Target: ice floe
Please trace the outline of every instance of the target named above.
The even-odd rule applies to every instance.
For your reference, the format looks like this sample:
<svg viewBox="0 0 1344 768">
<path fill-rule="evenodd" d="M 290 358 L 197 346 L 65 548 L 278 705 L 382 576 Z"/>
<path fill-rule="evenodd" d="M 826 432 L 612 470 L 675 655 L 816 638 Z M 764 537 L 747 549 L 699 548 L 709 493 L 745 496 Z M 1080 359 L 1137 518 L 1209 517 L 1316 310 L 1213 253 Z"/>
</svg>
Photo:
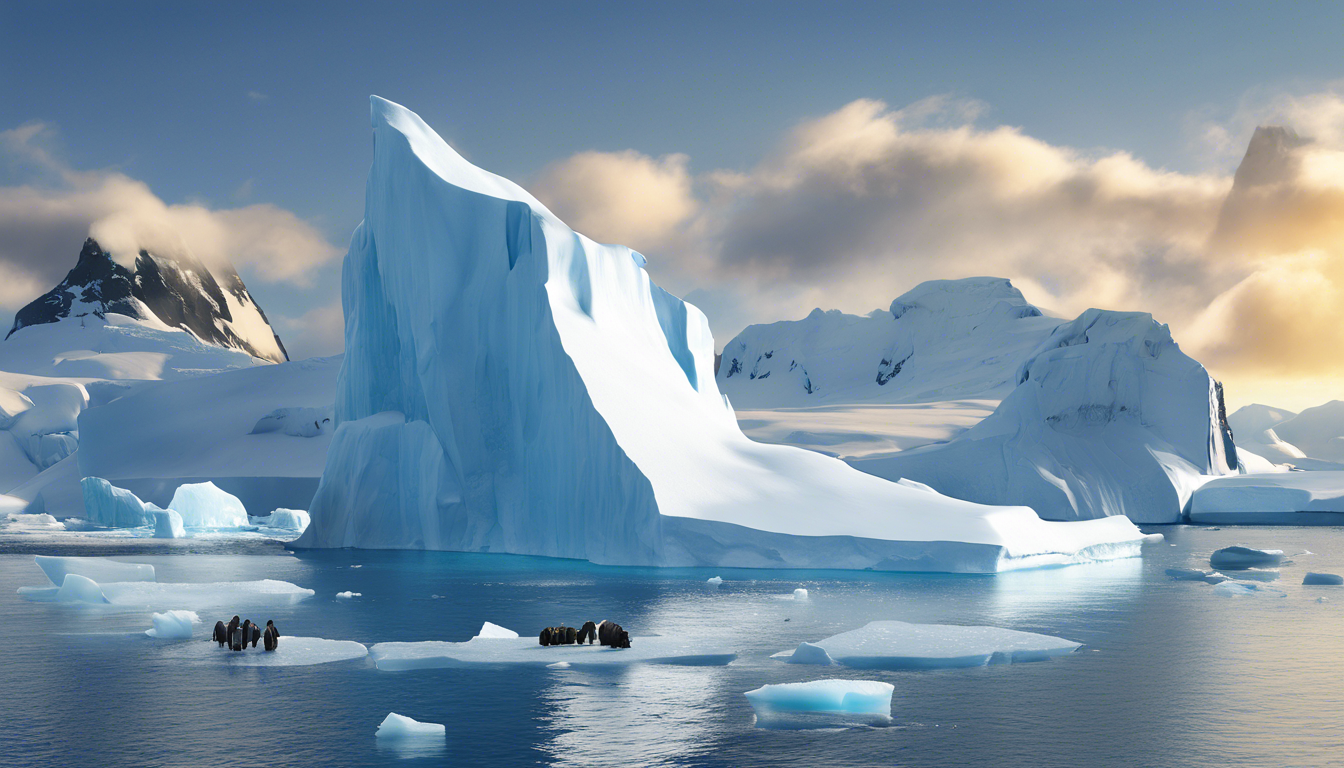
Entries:
<svg viewBox="0 0 1344 768">
<path fill-rule="evenodd" d="M 1333 586 L 1344 585 L 1344 578 L 1336 574 L 1309 572 L 1304 576 L 1302 585 L 1326 586 Z"/>
<path fill-rule="evenodd" d="M 593 645 L 540 646 L 535 638 L 503 638 L 477 637 L 465 642 L 426 641 L 422 642 L 388 642 L 375 644 L 368 650 L 379 670 L 392 671 L 485 665 L 522 665 L 547 666 L 562 661 L 574 666 L 595 666 L 641 664 L 662 664 L 686 666 L 723 666 L 736 659 L 736 653 L 722 646 L 715 646 L 701 640 L 659 636 L 631 637 L 631 647 L 622 649 Z"/>
<path fill-rule="evenodd" d="M 1267 566 L 1271 567 L 1281 565 L 1286 561 L 1282 550 L 1261 550 L 1238 545 L 1217 550 L 1210 556 L 1210 565 L 1217 570 L 1244 570 L 1257 567 Z"/>
<path fill-rule="evenodd" d="M 151 618 L 153 626 L 144 633 L 149 636 L 160 639 L 188 639 L 192 637 L 194 624 L 201 623 L 198 616 L 194 611 L 178 610 L 173 610 L 162 613 L 154 613 Z"/>
<path fill-rule="evenodd" d="M 270 580 L 204 583 L 117 582 L 99 583 L 74 573 L 66 575 L 61 587 L 20 587 L 17 592 L 26 599 L 35 602 L 104 602 L 114 605 L 190 609 L 223 606 L 265 607 L 291 605 L 313 596 L 315 592 L 284 581 Z M 95 599 L 98 593 L 103 599 Z"/>
<path fill-rule="evenodd" d="M 59 587 L 63 584 L 67 574 L 74 573 L 98 582 L 152 582 L 156 581 L 154 565 L 145 564 L 125 563 L 101 557 L 62 557 L 37 555 L 34 559 L 36 564 L 46 575 L 52 584 Z"/>
<path fill-rule="evenodd" d="M 341 599 L 352 599 L 356 597 L 361 597 L 362 593 L 350 591 L 344 591 L 336 594 L 336 598 Z"/>
<path fill-rule="evenodd" d="M 932 624 L 916 624 L 899 621 L 873 621 L 861 628 L 820 640 L 812 645 L 823 650 L 834 663 L 858 669 L 924 669 L 970 667 L 999 663 L 1039 661 L 1073 652 L 1082 644 L 1052 636 L 993 627 Z M 792 662 L 797 650 L 775 653 L 772 657 Z M 809 648 L 803 650 L 807 658 L 822 658 Z"/>
<path fill-rule="evenodd" d="M 894 686 L 885 682 L 830 679 L 798 683 L 770 684 L 744 693 L 756 714 L 758 726 L 784 728 L 829 727 L 857 724 L 888 724 L 891 719 L 891 702 Z"/>
<path fill-rule="evenodd" d="M 1213 587 L 1213 592 L 1219 596 L 1226 597 L 1232 597 L 1259 594 L 1280 597 L 1286 597 L 1286 593 L 1280 590 L 1266 586 L 1260 583 L 1236 581 L 1229 580 L 1218 584 Z"/>
</svg>

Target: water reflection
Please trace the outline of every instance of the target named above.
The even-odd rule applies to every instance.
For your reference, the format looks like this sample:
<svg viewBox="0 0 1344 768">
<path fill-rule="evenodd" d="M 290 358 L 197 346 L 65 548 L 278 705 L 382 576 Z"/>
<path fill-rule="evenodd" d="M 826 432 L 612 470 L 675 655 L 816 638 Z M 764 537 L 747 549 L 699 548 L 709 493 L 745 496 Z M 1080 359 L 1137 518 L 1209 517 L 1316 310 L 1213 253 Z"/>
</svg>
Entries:
<svg viewBox="0 0 1344 768">
<path fill-rule="evenodd" d="M 441 735 L 417 735 L 392 738 L 375 738 L 375 747 L 378 755 L 400 759 L 421 759 L 445 757 L 448 753 L 446 739 Z"/>
<path fill-rule="evenodd" d="M 1012 626 L 1010 622 L 1056 614 L 1065 609 L 1070 610 L 1123 600 L 1136 599 L 1143 582 L 1144 562 L 1140 557 L 1076 565 L 1060 568 L 1024 570 L 999 574 L 990 581 L 986 609 L 996 621 L 1009 622 L 1004 626 Z"/>
</svg>

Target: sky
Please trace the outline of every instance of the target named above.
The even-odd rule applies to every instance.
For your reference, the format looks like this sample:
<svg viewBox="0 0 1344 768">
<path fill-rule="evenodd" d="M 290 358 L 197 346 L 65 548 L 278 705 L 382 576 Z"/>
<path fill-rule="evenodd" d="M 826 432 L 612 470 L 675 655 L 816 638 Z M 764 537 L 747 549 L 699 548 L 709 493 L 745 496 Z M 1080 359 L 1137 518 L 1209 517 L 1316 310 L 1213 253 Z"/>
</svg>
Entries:
<svg viewBox="0 0 1344 768">
<path fill-rule="evenodd" d="M 522 183 L 584 234 L 640 249 L 655 280 L 705 309 L 720 347 L 748 323 L 801 318 L 814 306 L 864 314 L 927 279 L 989 274 L 1010 277 L 1032 301 L 1065 317 L 1091 306 L 1151 312 L 1225 384 L 1230 406 L 1259 402 L 1298 409 L 1344 395 L 1344 170 L 1344 7 L 1338 4 L 814 3 L 521 4 L 366 3 L 23 3 L 0 1 L 0 322 L 63 277 L 90 232 L 112 250 L 147 246 L 233 261 L 295 358 L 340 351 L 339 263 L 363 208 L 363 187 L 371 156 L 367 97 L 375 93 L 412 108 L 472 162 Z M 1264 142 L 1264 172 L 1233 179 L 1257 124 L 1289 125 L 1300 138 Z"/>
</svg>

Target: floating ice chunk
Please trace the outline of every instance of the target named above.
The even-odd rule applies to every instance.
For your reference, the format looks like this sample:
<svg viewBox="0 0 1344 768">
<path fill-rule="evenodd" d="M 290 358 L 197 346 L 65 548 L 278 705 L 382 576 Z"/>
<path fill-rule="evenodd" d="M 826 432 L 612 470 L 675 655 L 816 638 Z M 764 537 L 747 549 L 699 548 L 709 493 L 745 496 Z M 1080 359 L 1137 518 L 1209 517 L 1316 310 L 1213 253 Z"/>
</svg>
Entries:
<svg viewBox="0 0 1344 768">
<path fill-rule="evenodd" d="M 211 482 L 207 481 L 202 483 L 184 484 L 177 488 L 169 505 L 170 509 L 177 511 L 181 515 L 184 525 L 189 528 L 215 528 L 244 527 L 250 525 L 247 513 L 241 501 L 236 497 L 220 489 Z"/>
<path fill-rule="evenodd" d="M 174 539 L 187 537 L 182 518 L 177 511 L 171 509 L 165 510 L 153 509 L 151 513 L 154 520 L 154 538 Z"/>
<path fill-rule="evenodd" d="M 376 736 L 382 738 L 400 738 L 413 737 L 422 738 L 428 736 L 443 738 L 446 733 L 445 725 L 418 721 L 395 713 L 390 713 L 378 727 Z"/>
<path fill-rule="evenodd" d="M 1304 577 L 1302 585 L 1319 585 L 1323 586 L 1328 585 L 1333 586 L 1344 585 L 1344 577 L 1335 574 L 1308 572 Z"/>
<path fill-rule="evenodd" d="M 568 662 L 555 662 L 557 663 L 547 664 L 546 667 L 552 669 L 567 669 L 571 668 L 571 664 Z"/>
<path fill-rule="evenodd" d="M 835 663 L 825 649 L 818 645 L 805 642 L 801 642 L 791 655 L 786 659 L 787 663 L 830 666 Z"/>
<path fill-rule="evenodd" d="M 492 623 L 487 621 L 483 623 L 483 626 L 474 639 L 512 639 L 519 638 L 519 634 L 514 631 Z"/>
<path fill-rule="evenodd" d="M 830 679 L 800 683 L 772 684 L 744 693 L 756 714 L 757 724 L 764 727 L 787 728 L 821 727 L 850 724 L 888 724 L 891 719 L 891 702 L 894 686 L 885 682 Z"/>
<path fill-rule="evenodd" d="M 1154 533 L 1150 534 L 1145 534 L 1142 540 L 1146 543 L 1152 543 L 1154 544 L 1163 542 L 1165 539 L 1164 535 L 1160 533 Z"/>
<path fill-rule="evenodd" d="M 304 510 L 277 508 L 267 518 L 253 518 L 254 523 L 274 528 L 303 532 L 311 521 L 308 512 Z"/>
<path fill-rule="evenodd" d="M 860 628 L 821 640 L 814 644 L 824 650 L 836 664 L 863 669 L 926 669 L 982 666 L 993 663 L 1040 661 L 1074 652 L 1081 644 L 1056 637 L 995 627 L 907 623 L 899 621 L 874 621 Z M 775 653 L 772 658 L 790 661 L 797 651 Z"/>
<path fill-rule="evenodd" d="M 201 623 L 198 616 L 194 611 L 178 610 L 172 610 L 162 613 L 154 613 L 151 618 L 153 627 L 145 632 L 147 636 L 163 639 L 188 639 L 192 637 L 194 624 Z"/>
<path fill-rule="evenodd" d="M 4 516 L 5 529 L 10 532 L 19 531 L 51 531 L 66 530 L 66 526 L 51 515 L 42 513 L 36 514 L 12 513 Z"/>
<path fill-rule="evenodd" d="M 97 477 L 83 477 L 80 482 L 87 519 L 96 525 L 115 528 L 126 527 L 139 527 L 153 522 L 150 515 L 143 502 L 131 492 L 111 485 L 107 480 Z"/>
<path fill-rule="evenodd" d="M 1270 582 L 1279 580 L 1281 574 L 1276 570 L 1254 569 L 1241 570 L 1235 571 L 1232 578 L 1239 580 L 1248 581 Z"/>
<path fill-rule="evenodd" d="M 486 665 L 521 665 L 546 666 L 563 660 L 574 666 L 661 664 L 688 666 L 723 666 L 736 658 L 736 653 L 695 638 L 655 636 L 631 638 L 631 648 L 619 649 L 596 645 L 540 646 L 535 638 L 477 638 L 464 642 L 391 642 L 375 644 L 368 650 L 379 670 L 393 671 Z"/>
<path fill-rule="evenodd" d="M 35 561 L 53 585 L 62 586 L 67 574 L 75 573 L 98 582 L 154 582 L 156 577 L 153 565 L 143 564 L 124 563 L 100 557 L 62 557 L 36 555 Z"/>
<path fill-rule="evenodd" d="M 242 582 L 194 583 L 113 582 L 99 584 L 89 580 L 95 587 L 99 587 L 106 603 L 140 607 L 194 609 L 218 607 L 268 607 L 293 605 L 314 595 L 313 591 L 284 581 L 266 580 Z M 60 590 L 53 588 L 20 587 L 18 591 L 25 599 L 36 602 L 63 601 Z M 70 577 L 78 574 L 67 574 L 65 583 L 69 583 Z"/>
<path fill-rule="evenodd" d="M 714 586 L 718 586 L 723 583 L 723 579 L 719 576 L 715 576 L 707 579 L 707 584 Z"/>
<path fill-rule="evenodd" d="M 336 594 L 336 598 L 343 599 L 351 599 L 357 597 L 361 597 L 363 593 L 349 591 L 345 591 Z"/>
<path fill-rule="evenodd" d="M 59 602 L 106 604 L 110 602 L 104 594 L 98 583 L 86 577 L 74 573 L 66 575 L 63 583 L 55 595 L 55 600 Z"/>
<path fill-rule="evenodd" d="M 1240 546 L 1233 546 L 1215 551 L 1210 558 L 1211 566 L 1218 570 L 1239 570 L 1262 566 L 1277 566 L 1283 564 L 1285 558 L 1282 550 L 1263 550 Z"/>
<path fill-rule="evenodd" d="M 164 648 L 164 653 L 185 663 L 210 666 L 283 667 L 310 666 L 343 661 L 364 659 L 369 651 L 363 644 L 354 641 L 283 635 L 275 651 L 263 651 L 260 644 L 256 649 L 249 647 L 244 653 L 234 653 L 220 648 L 213 642 L 182 643 Z"/>
<path fill-rule="evenodd" d="M 807 600 L 809 596 L 808 590 L 804 588 L 798 588 L 793 591 L 793 598 L 796 600 Z"/>
<path fill-rule="evenodd" d="M 1286 598 L 1286 593 L 1276 589 L 1267 587 L 1260 583 L 1236 581 L 1229 580 L 1215 585 L 1212 592 L 1223 597 L 1230 597 L 1257 594 L 1267 594 Z"/>
</svg>

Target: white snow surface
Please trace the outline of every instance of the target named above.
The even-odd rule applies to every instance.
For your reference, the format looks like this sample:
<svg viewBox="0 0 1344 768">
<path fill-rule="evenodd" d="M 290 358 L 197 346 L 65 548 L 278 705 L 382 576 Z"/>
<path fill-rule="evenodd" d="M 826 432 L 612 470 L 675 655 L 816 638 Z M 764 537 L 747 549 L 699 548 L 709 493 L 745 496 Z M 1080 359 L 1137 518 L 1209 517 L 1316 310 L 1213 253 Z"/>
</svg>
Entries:
<svg viewBox="0 0 1344 768">
<path fill-rule="evenodd" d="M 823 650 L 834 663 L 858 669 L 928 669 L 984 666 L 988 664 L 1039 661 L 1073 652 L 1081 644 L 1056 637 L 995 627 L 909 623 L 900 621 L 873 621 L 861 628 L 833 636 L 810 644 Z M 795 663 L 817 663 L 803 660 L 793 661 L 794 651 L 783 651 L 771 657 Z M 806 658 L 821 660 L 820 655 L 806 648 Z"/>
<path fill-rule="evenodd" d="M 815 406 L 821 403 L 916 403 L 978 397 L 1003 398 L 1016 386 L 1017 368 L 1061 321 L 1031 305 L 1007 278 L 975 277 L 956 280 L 929 280 L 897 298 L 888 309 L 857 316 L 817 309 L 802 320 L 750 326 L 725 345 L 717 377 L 719 388 L 737 408 L 762 409 Z"/>
<path fill-rule="evenodd" d="M 160 639 L 190 639 L 193 634 L 193 625 L 200 623 L 199 617 L 194 611 L 178 610 L 173 610 L 161 613 L 154 613 L 151 618 L 153 626 L 144 633 L 149 636 Z"/>
<path fill-rule="evenodd" d="M 519 638 L 519 634 L 514 631 L 487 621 L 483 623 L 482 627 L 474 639 L 480 638 L 509 639 Z"/>
<path fill-rule="evenodd" d="M 249 519 L 245 508 L 238 498 L 220 489 L 211 482 L 207 481 L 202 483 L 184 484 L 177 488 L 168 507 L 180 514 L 184 526 L 190 528 L 215 528 L 244 527 L 249 525 Z"/>
<path fill-rule="evenodd" d="M 369 650 L 379 670 L 390 671 L 495 665 L 518 665 L 545 666 L 564 661 L 573 666 L 614 666 L 638 664 L 660 664 L 684 666 L 724 666 L 737 657 L 735 651 L 709 644 L 698 638 L 652 636 L 631 638 L 631 648 L 611 648 L 598 645 L 540 646 L 536 638 L 505 638 L 479 637 L 463 642 L 426 641 L 418 642 L 388 642 L 375 644 Z"/>
<path fill-rule="evenodd" d="M 470 165 L 409 110 L 373 97 L 374 159 L 367 186 L 365 220 L 355 232 L 343 271 L 346 348 L 336 403 L 337 428 L 301 547 L 419 548 L 572 557 L 608 564 L 873 568 L 983 572 L 1136 555 L 1142 534 L 1125 519 L 1059 524 L 1042 521 L 1027 507 L 986 507 L 896 485 L 808 451 L 753 443 L 742 434 L 713 380 L 713 340 L 703 313 L 651 284 L 641 255 L 621 246 L 601 245 L 572 231 L 521 187 Z"/>
<path fill-rule="evenodd" d="M 265 651 L 260 644 L 254 649 L 250 645 L 242 652 L 233 652 L 212 642 L 185 643 L 176 645 L 166 651 L 170 655 L 193 665 L 221 665 L 251 667 L 285 667 L 308 666 L 365 658 L 369 653 L 365 645 L 352 641 L 288 635 L 281 637 L 275 651 Z"/>
<path fill-rule="evenodd" d="M 1344 402 L 1333 401 L 1298 413 L 1260 404 L 1252 404 L 1239 409 L 1227 418 L 1234 431 L 1239 449 L 1243 446 L 1272 463 L 1307 470 L 1344 470 Z M 1247 471 L 1257 472 L 1248 465 Z"/>
<path fill-rule="evenodd" d="M 797 683 L 768 684 L 744 694 L 753 708 L 759 724 L 769 727 L 797 727 L 834 725 L 854 721 L 870 724 L 885 724 L 891 720 L 891 701 L 894 690 L 893 684 L 877 681 L 828 679 Z M 826 718 L 816 717 L 822 715 L 833 716 Z"/>
<path fill-rule="evenodd" d="M 1194 492 L 1190 510 L 1191 522 L 1218 524 L 1263 523 L 1292 525 L 1305 523 L 1344 524 L 1344 471 L 1303 471 L 1297 472 L 1240 475 L 1213 479 Z"/>
<path fill-rule="evenodd" d="M 105 558 L 93 557 L 51 556 L 34 555 L 35 563 L 47 577 L 51 584 L 58 587 L 63 584 L 67 574 L 77 574 L 99 582 L 155 582 L 156 578 L 154 566 L 149 564 L 125 563 Z"/>
<path fill-rule="evenodd" d="M 375 735 L 379 738 L 444 738 L 446 730 L 445 725 L 418 721 L 396 713 L 389 713 L 378 727 Z"/>
<path fill-rule="evenodd" d="M 1018 385 L 989 417 L 948 443 L 901 452 L 889 458 L 851 461 L 854 466 L 882 477 L 920 481 L 948 495 L 983 503 L 1028 505 L 1046 519 L 1068 520 L 1127 515 L 1137 523 L 1178 523 L 1192 493 L 1210 476 L 1237 472 L 1231 437 L 1220 424 L 1221 388 L 1198 362 L 1183 354 L 1166 327 L 1147 314 L 1091 310 L 1057 328 L 1018 370 Z"/>
</svg>

